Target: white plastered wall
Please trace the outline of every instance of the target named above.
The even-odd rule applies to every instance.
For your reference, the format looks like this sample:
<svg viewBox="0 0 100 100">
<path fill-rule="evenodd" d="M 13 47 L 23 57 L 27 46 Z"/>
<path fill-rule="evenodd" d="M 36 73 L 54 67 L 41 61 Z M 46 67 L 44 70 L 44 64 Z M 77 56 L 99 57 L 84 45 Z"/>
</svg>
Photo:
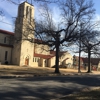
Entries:
<svg viewBox="0 0 100 100">
<path fill-rule="evenodd" d="M 20 54 L 21 50 L 20 52 L 21 48 L 21 44 L 20 46 L 21 43 L 20 42 L 18 43 L 14 43 L 12 53 L 12 64 L 17 65 L 19 65 L 20 60 L 19 57 L 20 59 Z"/>
<path fill-rule="evenodd" d="M 26 2 L 25 2 L 21 4 L 20 3 L 18 10 L 18 15 L 16 20 L 15 31 L 15 38 L 21 39 L 17 44 L 16 41 L 17 43 L 16 39 L 15 41 L 12 58 L 13 58 L 12 61 L 13 64 L 18 64 L 16 65 L 22 66 L 26 64 L 25 62 L 26 60 L 24 59 L 29 59 L 28 64 L 29 66 L 33 66 L 33 55 L 34 57 L 33 53 L 34 51 L 33 47 L 34 49 L 34 44 L 30 42 L 27 40 L 25 39 L 34 38 L 34 36 L 33 31 L 30 31 L 26 29 L 29 28 L 33 28 L 34 26 L 34 19 L 33 21 L 34 15 L 34 6 Z M 31 18 L 29 17 L 28 19 L 27 15 L 29 14 L 31 14 Z M 30 11 L 27 11 L 31 9 L 31 13 L 28 12 Z M 29 20 L 30 18 L 30 22 L 29 24 Z M 24 36 L 27 35 L 26 37 Z M 28 7 L 28 10 L 27 9 Z"/>
<path fill-rule="evenodd" d="M 4 34 L 0 33 L 0 43 L 7 44 L 10 44 L 10 35 L 5 34 L 3 33 Z M 6 42 L 4 43 L 4 39 L 6 38 Z"/>
<path fill-rule="evenodd" d="M 48 60 L 48 67 L 53 67 L 55 64 L 55 59 L 56 61 L 55 57 L 56 56 L 53 57 L 49 59 Z"/>
<path fill-rule="evenodd" d="M 68 52 L 64 53 L 60 58 L 60 64 L 67 65 L 65 64 L 70 64 L 72 67 L 73 63 L 73 56 Z M 65 60 L 65 61 L 64 62 L 64 60 Z"/>
<path fill-rule="evenodd" d="M 33 47 L 34 49 L 34 44 L 28 41 L 23 41 L 21 45 L 21 49 L 20 58 L 20 66 L 25 65 L 25 59 L 28 58 L 29 60 L 29 66 L 33 66 L 33 49 L 34 51 Z"/>
<path fill-rule="evenodd" d="M 5 61 L 8 61 L 8 64 L 11 64 L 11 56 L 12 48 L 10 47 L 6 47 L 0 46 L 0 60 L 1 64 L 5 64 Z M 7 55 L 7 60 L 5 60 L 5 54 L 6 50 L 8 52 Z"/>
</svg>

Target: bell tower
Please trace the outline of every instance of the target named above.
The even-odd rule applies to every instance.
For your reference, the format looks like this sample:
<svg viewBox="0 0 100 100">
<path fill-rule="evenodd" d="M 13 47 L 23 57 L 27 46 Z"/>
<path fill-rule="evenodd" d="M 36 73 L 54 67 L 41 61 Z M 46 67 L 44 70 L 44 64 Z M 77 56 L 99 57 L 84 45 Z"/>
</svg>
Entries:
<svg viewBox="0 0 100 100">
<path fill-rule="evenodd" d="M 25 1 L 26 2 L 21 3 L 18 8 L 18 13 L 15 24 L 15 35 L 14 46 L 12 56 L 12 63 L 20 66 L 27 65 L 32 66 L 33 61 L 34 43 L 32 43 L 34 36 L 34 26 L 35 28 L 34 21 L 34 6 L 31 4 Z"/>
</svg>

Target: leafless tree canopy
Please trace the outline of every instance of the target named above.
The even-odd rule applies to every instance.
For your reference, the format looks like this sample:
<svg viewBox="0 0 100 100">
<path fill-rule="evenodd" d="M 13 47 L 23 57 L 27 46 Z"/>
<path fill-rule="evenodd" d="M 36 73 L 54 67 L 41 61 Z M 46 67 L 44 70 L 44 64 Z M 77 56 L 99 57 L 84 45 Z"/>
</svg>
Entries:
<svg viewBox="0 0 100 100">
<path fill-rule="evenodd" d="M 82 51 L 88 54 L 88 72 L 91 72 L 91 69 L 90 66 L 91 68 L 90 63 L 91 55 L 93 54 L 97 56 L 98 54 L 100 57 L 100 49 L 99 51 L 100 47 L 100 41 L 99 36 L 100 38 L 100 32 L 98 31 L 99 29 L 98 25 L 100 24 L 96 22 L 92 22 L 91 19 L 87 22 L 89 23 L 85 22 L 87 23 L 84 22 L 80 23 L 80 34 L 79 32 L 80 36 L 79 40 L 76 41 L 76 42 L 79 47 L 79 49 L 78 53 L 80 54 L 81 51 L 82 53 Z M 80 61 L 80 58 L 79 59 Z M 80 65 L 79 66 L 80 68 Z"/>
<path fill-rule="evenodd" d="M 56 22 L 52 19 L 54 18 L 53 15 L 52 11 L 50 10 L 46 4 L 42 6 L 44 7 L 43 8 L 41 14 L 42 17 L 40 18 L 43 20 L 36 21 L 35 25 L 36 25 L 35 35 L 36 37 L 37 38 L 43 41 L 47 44 L 54 47 L 56 50 L 56 56 L 57 62 L 59 62 L 57 58 L 59 58 L 59 55 L 58 54 L 60 46 L 65 45 L 70 42 L 75 41 L 79 38 L 79 34 L 80 30 L 79 26 L 81 21 L 85 22 L 85 23 L 89 21 L 92 17 L 95 11 L 95 9 L 93 9 L 93 5 L 92 1 L 84 0 L 63 0 L 58 3 L 59 5 L 59 10 L 60 14 L 58 15 L 59 17 L 58 21 Z"/>
</svg>

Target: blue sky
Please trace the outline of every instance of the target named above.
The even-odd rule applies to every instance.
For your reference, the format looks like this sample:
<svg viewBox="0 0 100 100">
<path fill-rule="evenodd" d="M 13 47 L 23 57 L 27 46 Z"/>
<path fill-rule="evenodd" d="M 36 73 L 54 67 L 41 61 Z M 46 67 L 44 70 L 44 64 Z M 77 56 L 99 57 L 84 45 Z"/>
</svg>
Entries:
<svg viewBox="0 0 100 100">
<path fill-rule="evenodd" d="M 96 13 L 100 14 L 100 0 L 93 0 L 94 4 L 94 8 L 96 9 Z"/>
<path fill-rule="evenodd" d="M 18 5 L 15 5 L 6 1 L 7 0 L 0 0 L 0 10 L 3 10 L 4 14 L 4 15 L 2 18 L 0 15 L 0 29 L 9 30 L 7 31 L 12 31 L 13 33 L 14 29 L 14 22 L 15 18 L 17 15 L 17 11 Z M 95 19 L 96 21 L 100 19 L 100 0 L 93 0 L 94 6 L 94 7 L 96 10 L 96 15 Z M 35 6 L 35 11 L 37 9 L 37 5 L 33 5 Z M 54 10 L 58 10 L 54 7 L 53 8 Z M 22 2 L 26 0 L 20 0 Z M 55 20 L 57 16 L 57 15 L 56 13 Z M 32 0 L 27 0 L 30 1 Z"/>
</svg>

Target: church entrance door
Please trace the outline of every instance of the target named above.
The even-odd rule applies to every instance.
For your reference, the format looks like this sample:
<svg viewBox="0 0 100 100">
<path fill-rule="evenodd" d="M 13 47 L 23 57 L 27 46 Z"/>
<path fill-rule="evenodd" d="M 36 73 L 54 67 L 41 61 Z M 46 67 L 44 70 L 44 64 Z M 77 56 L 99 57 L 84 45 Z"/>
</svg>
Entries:
<svg viewBox="0 0 100 100">
<path fill-rule="evenodd" d="M 25 61 L 25 65 L 29 65 L 29 58 L 26 58 Z"/>
</svg>

